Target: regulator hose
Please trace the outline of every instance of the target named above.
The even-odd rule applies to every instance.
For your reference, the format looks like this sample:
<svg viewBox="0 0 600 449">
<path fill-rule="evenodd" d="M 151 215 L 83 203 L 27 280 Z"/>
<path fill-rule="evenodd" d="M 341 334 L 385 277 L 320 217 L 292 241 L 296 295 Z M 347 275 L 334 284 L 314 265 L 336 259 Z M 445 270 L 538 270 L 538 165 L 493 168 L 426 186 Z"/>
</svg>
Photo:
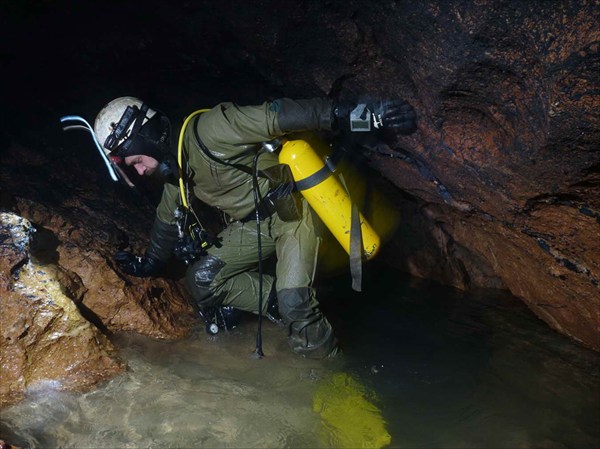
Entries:
<svg viewBox="0 0 600 449">
<path fill-rule="evenodd" d="M 263 198 L 259 198 L 260 192 L 258 182 L 258 159 L 263 150 L 259 149 L 256 153 L 253 159 L 252 174 L 253 194 L 255 209 L 255 215 L 257 230 L 258 269 L 259 277 L 258 319 L 255 353 L 255 355 L 258 359 L 264 357 L 262 346 L 262 319 L 263 297 L 263 274 L 262 251 L 261 223 L 259 209 L 259 205 Z"/>
</svg>

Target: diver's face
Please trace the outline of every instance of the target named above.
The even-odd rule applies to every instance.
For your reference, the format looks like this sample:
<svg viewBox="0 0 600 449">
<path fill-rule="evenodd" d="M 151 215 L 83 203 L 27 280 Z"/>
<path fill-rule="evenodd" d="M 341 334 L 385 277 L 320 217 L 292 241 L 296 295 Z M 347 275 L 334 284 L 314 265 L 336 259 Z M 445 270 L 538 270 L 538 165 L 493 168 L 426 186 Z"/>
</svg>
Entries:
<svg viewBox="0 0 600 449">
<path fill-rule="evenodd" d="M 143 176 L 144 175 L 149 176 L 153 174 L 156 170 L 159 164 L 159 162 L 154 158 L 150 156 L 144 155 L 134 155 L 132 156 L 126 156 L 124 159 L 125 165 L 129 166 L 133 166 L 139 175 Z"/>
</svg>

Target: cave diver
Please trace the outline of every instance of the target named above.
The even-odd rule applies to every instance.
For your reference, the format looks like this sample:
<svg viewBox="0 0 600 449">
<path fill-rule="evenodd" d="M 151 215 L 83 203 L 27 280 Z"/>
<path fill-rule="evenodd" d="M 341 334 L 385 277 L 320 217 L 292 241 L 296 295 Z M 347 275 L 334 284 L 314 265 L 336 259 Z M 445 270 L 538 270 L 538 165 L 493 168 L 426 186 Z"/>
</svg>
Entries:
<svg viewBox="0 0 600 449">
<path fill-rule="evenodd" d="M 330 323 L 319 308 L 313 285 L 320 239 L 315 229 L 317 217 L 303 196 L 299 195 L 287 165 L 281 164 L 274 149 L 293 133 L 331 131 L 352 135 L 356 132 L 411 134 L 416 128 L 416 115 L 411 105 L 403 100 L 338 103 L 325 98 L 295 100 L 282 98 L 252 106 L 241 106 L 229 102 L 221 103 L 211 109 L 197 111 L 186 118 L 179 134 L 179 146 L 172 143 L 171 123 L 167 116 L 135 97 L 120 97 L 108 103 L 98 114 L 93 128 L 79 116 L 68 116 L 61 119 L 67 128 L 85 128 L 91 133 L 113 179 L 122 178 L 132 186 L 121 165 L 133 167 L 138 174 L 148 176 L 158 171 L 166 176 L 171 175 L 175 181 L 165 183 L 145 254 L 138 257 L 128 252 L 119 252 L 114 258 L 126 274 L 142 277 L 159 276 L 173 254 L 178 254 L 188 262 L 185 283 L 195 306 L 212 332 L 235 325 L 239 311 L 258 313 L 259 319 L 263 315 L 274 321 L 282 321 L 287 331 L 289 345 L 292 351 L 305 357 L 320 358 L 336 355 L 337 341 Z M 229 223 L 214 239 L 208 238 L 190 204 L 194 197 L 226 214 Z M 277 259 L 274 276 L 262 272 L 260 262 L 274 255 Z"/>
</svg>

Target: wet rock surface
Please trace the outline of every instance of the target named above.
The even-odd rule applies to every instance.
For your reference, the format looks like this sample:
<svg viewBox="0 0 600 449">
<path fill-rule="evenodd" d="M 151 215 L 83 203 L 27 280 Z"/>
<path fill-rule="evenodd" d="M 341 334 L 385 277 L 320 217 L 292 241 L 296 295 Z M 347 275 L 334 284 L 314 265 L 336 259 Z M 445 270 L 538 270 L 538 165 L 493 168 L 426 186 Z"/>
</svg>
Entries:
<svg viewBox="0 0 600 449">
<path fill-rule="evenodd" d="M 413 69 L 411 77 L 416 86 L 421 119 L 420 132 L 398 143 L 402 154 L 391 158 L 374 155 L 373 164 L 393 183 L 415 198 L 415 214 L 423 227 L 408 226 L 430 245 L 433 240 L 439 250 L 424 251 L 428 254 L 443 254 L 444 266 L 420 263 L 420 249 L 400 235 L 396 244 L 401 248 L 412 245 L 414 253 L 396 261 L 410 270 L 461 288 L 504 285 L 549 325 L 596 350 L 600 349 L 600 173 L 598 94 L 598 11 L 593 2 L 519 3 L 484 2 L 455 2 L 429 6 L 415 11 L 396 22 L 401 28 L 413 31 L 401 39 Z M 418 23 L 428 17 L 435 25 L 419 33 L 408 17 Z"/>
<path fill-rule="evenodd" d="M 107 337 L 81 315 L 75 304 L 64 292 L 57 272 L 61 269 L 54 265 L 42 265 L 29 258 L 29 245 L 34 232 L 32 225 L 26 220 L 13 214 L 0 213 L 0 245 L 2 277 L 1 292 L 1 316 L 0 364 L 2 368 L 2 381 L 0 385 L 0 406 L 11 404 L 21 399 L 26 390 L 50 388 L 81 390 L 88 388 L 121 372 L 125 366 Z"/>
<path fill-rule="evenodd" d="M 183 289 L 175 279 L 139 279 L 128 276 L 118 270 L 111 259 L 118 249 L 126 247 L 142 253 L 154 210 L 145 202 L 146 220 L 140 219 L 112 195 L 118 194 L 109 189 L 103 192 L 103 183 L 94 184 L 95 173 L 84 170 L 61 173 L 54 170 L 48 153 L 41 153 L 18 146 L 13 146 L 4 154 L 1 175 L 4 184 L 2 190 L 2 208 L 15 213 L 2 213 L 2 234 L 0 263 L 2 339 L 0 343 L 2 374 L 2 406 L 21 400 L 25 391 L 38 388 L 86 389 L 124 370 L 124 364 L 108 339 L 115 332 L 132 332 L 158 339 L 170 340 L 183 338 L 196 323 L 193 311 L 183 293 Z M 123 195 L 133 194 L 124 189 Z"/>
<path fill-rule="evenodd" d="M 83 169 L 70 177 L 61 177 L 49 195 L 43 186 L 58 174 L 50 169 L 51 159 L 20 147 L 12 147 L 4 161 L 8 169 L 3 175 L 10 186 L 18 185 L 24 170 L 31 166 L 33 157 L 42 161 L 28 188 L 19 192 L 8 187 L 5 191 L 14 211 L 34 224 L 37 230 L 32 250 L 34 257 L 43 262 L 55 264 L 62 272 L 63 285 L 88 319 L 106 332 L 132 331 L 158 339 L 173 339 L 185 337 L 194 322 L 193 311 L 185 297 L 183 288 L 173 279 L 154 278 L 142 279 L 129 276 L 119 271 L 112 258 L 119 249 L 127 248 L 141 255 L 144 251 L 154 211 L 147 201 L 131 210 L 118 198 L 120 185 L 103 191 L 104 184 L 86 184 L 85 177 L 94 175 Z M 140 194 L 123 190 L 123 194 L 135 195 L 129 201 L 142 201 Z M 10 191 L 18 195 L 12 197 Z"/>
<path fill-rule="evenodd" d="M 480 287 L 508 288 L 549 325 L 589 347 L 600 350 L 600 170 L 598 96 L 599 15 L 596 1 L 539 1 L 459 0 L 451 2 L 339 1 L 297 3 L 263 0 L 246 5 L 231 1 L 173 4 L 146 1 L 142 11 L 135 1 L 123 6 L 109 3 L 94 12 L 94 24 L 84 6 L 65 9 L 49 5 L 10 6 L 11 20 L 5 28 L 26 51 L 6 53 L 18 68 L 12 75 L 15 85 L 23 86 L 21 78 L 35 81 L 10 98 L 29 107 L 14 110 L 4 123 L 17 127 L 25 120 L 25 131 L 4 130 L 29 146 L 51 151 L 68 141 L 74 146 L 63 148 L 70 169 L 36 180 L 37 170 L 53 158 L 36 164 L 34 155 L 19 166 L 21 179 L 3 177 L 3 184 L 22 181 L 11 193 L 23 211 L 27 202 L 82 210 L 86 219 L 72 219 L 65 225 L 46 214 L 52 230 L 63 242 L 57 251 L 63 260 L 73 257 L 83 243 L 71 247 L 70 239 L 89 240 L 86 228 L 102 229 L 102 247 L 87 257 L 92 266 L 110 268 L 108 250 L 125 244 L 142 249 L 153 208 L 132 193 L 109 186 L 86 138 L 74 144 L 59 133 L 58 116 L 75 112 L 91 118 L 109 98 L 134 93 L 161 107 L 174 118 L 227 99 L 248 103 L 284 95 L 306 97 L 325 94 L 338 98 L 402 96 L 413 103 L 420 117 L 417 133 L 362 150 L 371 169 L 382 176 L 401 218 L 399 229 L 382 256 L 411 273 L 461 288 Z M 123 279 L 123 289 L 136 288 L 148 298 L 168 290 L 165 285 Z M 127 326 L 88 295 L 87 300 L 109 324 L 121 329 Z M 75 179 L 79 170 L 87 173 L 87 182 L 101 186 L 96 190 Z M 121 275 L 109 268 L 103 272 L 114 286 Z M 43 40 L 30 26 L 44 20 Z M 112 207 L 109 220 L 99 219 L 99 210 Z M 93 279 L 95 270 L 86 267 L 79 278 Z M 68 48 L 64 43 L 64 29 L 71 33 Z M 119 287 L 107 287 L 112 296 Z M 53 73 L 41 69 L 56 66 Z M 25 57 L 33 51 L 39 58 Z M 60 55 L 62 64 L 52 64 Z"/>
</svg>

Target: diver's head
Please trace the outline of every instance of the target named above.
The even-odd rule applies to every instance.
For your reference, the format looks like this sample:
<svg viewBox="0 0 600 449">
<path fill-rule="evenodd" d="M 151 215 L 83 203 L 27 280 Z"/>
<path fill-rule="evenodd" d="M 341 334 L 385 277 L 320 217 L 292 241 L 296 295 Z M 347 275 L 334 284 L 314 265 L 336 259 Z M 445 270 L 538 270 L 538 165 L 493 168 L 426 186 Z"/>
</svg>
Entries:
<svg viewBox="0 0 600 449">
<path fill-rule="evenodd" d="M 134 97 L 119 97 L 107 104 L 98 114 L 94 123 L 94 131 L 103 150 L 113 162 L 133 166 L 140 175 L 150 175 L 160 168 L 161 164 L 168 163 L 170 156 L 170 140 L 171 126 L 168 118 L 163 114 L 156 111 L 140 100 Z"/>
</svg>

